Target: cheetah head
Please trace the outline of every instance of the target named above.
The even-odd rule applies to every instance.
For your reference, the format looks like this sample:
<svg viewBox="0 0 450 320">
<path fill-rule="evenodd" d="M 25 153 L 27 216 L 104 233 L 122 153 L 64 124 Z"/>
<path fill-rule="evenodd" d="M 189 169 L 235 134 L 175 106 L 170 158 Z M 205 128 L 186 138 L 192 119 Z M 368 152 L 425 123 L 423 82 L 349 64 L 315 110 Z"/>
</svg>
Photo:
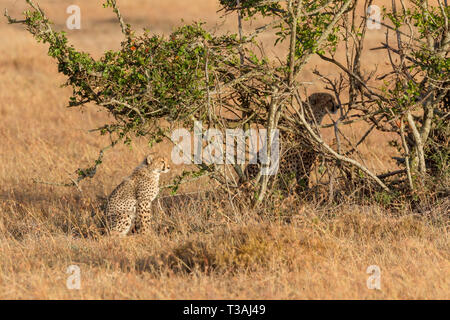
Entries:
<svg viewBox="0 0 450 320">
<path fill-rule="evenodd" d="M 320 93 L 314 93 L 309 96 L 308 101 L 314 114 L 314 116 L 318 124 L 320 124 L 326 114 L 329 113 L 336 114 L 341 105 L 337 104 L 334 98 L 331 94 L 322 92 Z"/>
<path fill-rule="evenodd" d="M 154 158 L 150 155 L 149 154 L 146 158 L 146 163 L 149 170 L 150 171 L 154 173 L 166 173 L 170 170 L 170 166 L 168 163 L 167 159 L 160 157 Z"/>
</svg>

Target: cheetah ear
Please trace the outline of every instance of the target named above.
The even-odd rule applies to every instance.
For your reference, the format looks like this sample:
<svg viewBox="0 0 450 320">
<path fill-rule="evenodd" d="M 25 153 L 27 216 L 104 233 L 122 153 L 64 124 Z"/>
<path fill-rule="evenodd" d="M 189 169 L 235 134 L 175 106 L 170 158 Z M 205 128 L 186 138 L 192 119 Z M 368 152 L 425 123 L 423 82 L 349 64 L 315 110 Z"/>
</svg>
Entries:
<svg viewBox="0 0 450 320">
<path fill-rule="evenodd" d="M 149 155 L 151 154 L 147 155 L 146 159 L 146 163 L 147 165 L 151 164 L 153 159 L 151 155 Z"/>
</svg>

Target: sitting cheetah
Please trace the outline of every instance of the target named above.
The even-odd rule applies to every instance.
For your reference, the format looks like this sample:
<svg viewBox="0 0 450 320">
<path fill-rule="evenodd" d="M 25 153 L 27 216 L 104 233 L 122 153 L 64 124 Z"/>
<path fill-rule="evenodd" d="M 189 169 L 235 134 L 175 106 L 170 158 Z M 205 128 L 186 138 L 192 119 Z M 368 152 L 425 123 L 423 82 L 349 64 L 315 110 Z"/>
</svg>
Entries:
<svg viewBox="0 0 450 320">
<path fill-rule="evenodd" d="M 125 236 L 130 233 L 134 225 L 140 230 L 144 232 L 150 230 L 151 212 L 151 203 L 156 197 L 159 191 L 159 180 L 160 174 L 168 172 L 170 168 L 164 158 L 159 158 L 153 159 L 148 155 L 145 160 L 137 167 L 132 174 L 116 187 L 108 198 L 106 209 L 106 215 L 108 222 L 110 231 L 114 234 L 118 234 L 121 236 Z"/>
<path fill-rule="evenodd" d="M 278 176 L 287 188 L 291 177 L 296 177 L 297 191 L 308 188 L 309 180 L 309 176 L 313 165 L 317 157 L 317 154 L 309 140 L 303 137 L 307 134 L 305 128 L 299 127 L 295 134 L 284 134 L 281 131 L 280 140 L 280 160 Z M 320 125 L 324 117 L 328 112 L 335 114 L 339 108 L 332 95 L 327 93 L 315 93 L 309 96 L 308 101 L 317 124 Z M 260 164 L 249 164 L 246 168 L 244 174 L 250 179 L 254 179 L 258 174 L 261 168 Z M 306 116 L 310 113 L 306 112 L 305 115 L 307 121 L 314 124 L 314 119 Z"/>
</svg>

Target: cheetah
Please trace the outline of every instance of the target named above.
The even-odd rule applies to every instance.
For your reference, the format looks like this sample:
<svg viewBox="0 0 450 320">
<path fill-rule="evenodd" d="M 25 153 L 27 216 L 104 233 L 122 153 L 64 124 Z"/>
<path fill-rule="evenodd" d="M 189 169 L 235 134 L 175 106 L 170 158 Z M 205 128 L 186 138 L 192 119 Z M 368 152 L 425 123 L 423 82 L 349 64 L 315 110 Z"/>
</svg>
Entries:
<svg viewBox="0 0 450 320">
<path fill-rule="evenodd" d="M 317 158 L 317 154 L 313 146 L 308 140 L 303 137 L 306 135 L 306 129 L 300 126 L 295 134 L 285 134 L 281 133 L 280 142 L 281 149 L 280 152 L 280 159 L 278 176 L 286 188 L 290 178 L 295 177 L 297 185 L 297 192 L 308 188 L 309 180 L 309 176 L 313 165 Z M 340 106 L 336 102 L 333 96 L 328 93 L 314 93 L 308 97 L 308 101 L 317 124 L 320 125 L 325 115 L 328 113 L 336 114 Z M 260 171 L 261 165 L 259 164 L 249 164 L 246 168 L 244 173 L 248 179 L 254 179 Z M 305 119 L 312 124 L 315 121 L 310 116 Z M 309 114 L 306 111 L 305 115 Z"/>
<path fill-rule="evenodd" d="M 144 233 L 148 232 L 150 228 L 151 214 L 151 203 L 156 197 L 159 191 L 159 182 L 160 174 L 168 172 L 170 169 L 166 159 L 160 157 L 153 159 L 149 154 L 138 167 L 136 167 L 132 174 L 116 187 L 108 198 L 106 209 L 106 215 L 109 228 L 112 234 L 122 236 L 128 235 L 134 227 L 138 230 Z"/>
</svg>

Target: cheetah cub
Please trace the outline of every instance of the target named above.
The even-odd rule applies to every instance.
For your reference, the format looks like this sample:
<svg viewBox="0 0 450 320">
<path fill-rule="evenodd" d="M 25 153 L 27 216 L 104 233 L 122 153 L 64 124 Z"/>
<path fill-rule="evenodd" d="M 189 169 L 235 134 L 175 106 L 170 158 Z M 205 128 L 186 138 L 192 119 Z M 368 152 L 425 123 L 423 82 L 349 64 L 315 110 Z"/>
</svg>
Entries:
<svg viewBox="0 0 450 320">
<path fill-rule="evenodd" d="M 156 197 L 159 191 L 159 180 L 160 174 L 168 172 L 170 169 L 166 159 L 159 157 L 153 160 L 151 156 L 147 156 L 143 162 L 134 170 L 132 174 L 116 187 L 108 198 L 106 209 L 106 214 L 108 226 L 112 234 L 123 236 L 127 236 L 135 225 L 136 229 L 145 233 L 151 228 L 150 224 L 151 220 L 151 203 Z"/>
</svg>

